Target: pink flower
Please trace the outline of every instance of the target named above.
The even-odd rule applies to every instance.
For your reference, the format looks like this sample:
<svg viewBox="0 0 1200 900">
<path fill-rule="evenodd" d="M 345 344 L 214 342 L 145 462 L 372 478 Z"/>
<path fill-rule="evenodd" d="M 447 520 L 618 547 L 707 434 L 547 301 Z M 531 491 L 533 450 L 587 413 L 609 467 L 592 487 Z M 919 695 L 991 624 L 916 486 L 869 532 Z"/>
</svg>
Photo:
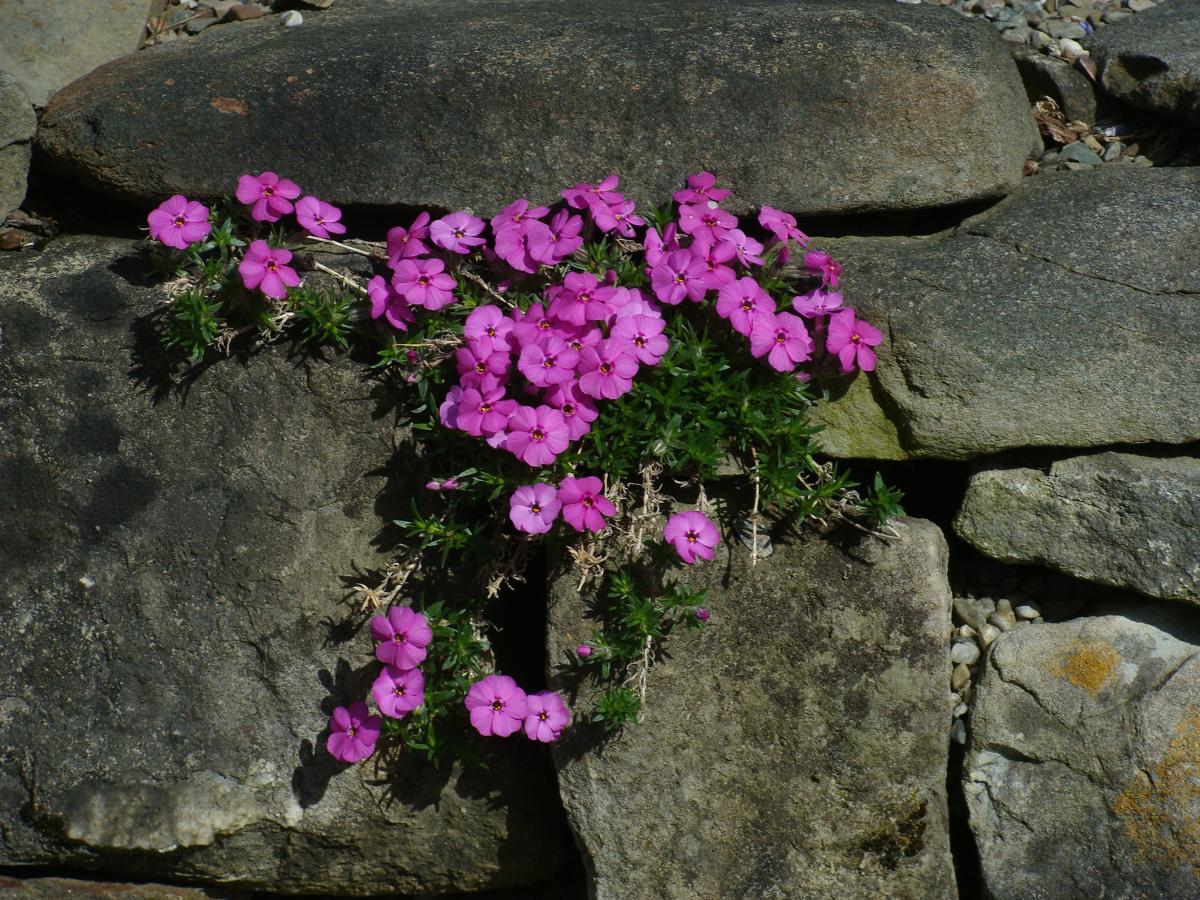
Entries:
<svg viewBox="0 0 1200 900">
<path fill-rule="evenodd" d="M 474 375 L 479 377 L 492 376 L 499 381 L 506 380 L 511 360 L 510 351 L 498 349 L 490 338 L 481 338 L 477 339 L 468 339 L 466 347 L 456 351 L 455 356 L 457 369 L 460 376 Z"/>
<path fill-rule="evenodd" d="M 685 205 L 679 208 L 680 227 L 685 233 L 714 242 L 722 240 L 729 231 L 737 226 L 737 220 L 735 216 L 711 203 L 700 203 L 692 205 Z"/>
<path fill-rule="evenodd" d="M 652 288 L 660 301 L 672 305 L 677 305 L 686 298 L 698 303 L 702 299 L 707 289 L 707 269 L 704 261 L 699 259 L 688 250 L 670 252 L 650 272 Z"/>
<path fill-rule="evenodd" d="M 500 387 L 480 389 L 472 386 L 464 387 L 457 409 L 457 428 L 474 436 L 488 436 L 504 429 L 509 416 L 516 408 L 516 401 L 504 398 L 504 390 Z"/>
<path fill-rule="evenodd" d="M 208 220 L 210 209 L 196 201 L 190 201 L 182 195 L 177 194 L 169 198 L 158 207 L 149 213 L 147 218 L 150 236 L 168 246 L 178 249 L 184 249 L 208 236 L 211 230 Z"/>
<path fill-rule="evenodd" d="M 687 176 L 688 189 L 673 193 L 673 199 L 682 205 L 704 203 L 710 200 L 719 203 L 728 197 L 731 192 L 724 188 L 715 188 L 716 178 L 712 173 L 706 171 Z"/>
<path fill-rule="evenodd" d="M 746 276 L 724 286 L 719 290 L 716 308 L 718 315 L 729 320 L 732 328 L 739 333 L 747 336 L 751 335 L 753 322 L 758 316 L 774 314 L 776 304 L 754 278 Z"/>
<path fill-rule="evenodd" d="M 592 205 L 593 220 L 600 231 L 606 233 L 614 231 L 625 237 L 634 237 L 634 226 L 644 226 L 645 220 L 641 217 L 634 214 L 636 203 L 630 199 L 610 205 Z"/>
<path fill-rule="evenodd" d="M 578 361 L 579 389 L 588 396 L 599 399 L 616 399 L 630 390 L 639 367 L 630 345 L 616 339 L 610 338 L 601 341 L 593 347 L 588 347 L 580 352 Z"/>
<path fill-rule="evenodd" d="M 288 286 L 294 287 L 300 284 L 300 278 L 294 269 L 286 264 L 292 259 L 292 252 L 282 248 L 271 248 L 264 240 L 255 240 L 251 244 L 239 265 L 239 273 L 247 290 L 260 289 L 265 296 L 277 299 L 286 297 Z"/>
<path fill-rule="evenodd" d="M 373 616 L 370 622 L 372 636 L 375 641 L 380 642 L 376 648 L 376 658 L 382 662 L 403 670 L 414 668 L 424 661 L 427 654 L 427 647 L 432 640 L 432 630 L 425 615 L 406 607 L 391 607 L 385 615 Z"/>
<path fill-rule="evenodd" d="M 672 222 L 665 226 L 662 236 L 655 227 L 648 229 L 644 237 L 645 259 L 647 267 L 652 268 L 658 265 L 667 254 L 681 249 L 677 236 L 677 225 Z"/>
<path fill-rule="evenodd" d="M 523 313 L 518 309 L 514 309 L 511 314 L 514 324 L 512 335 L 521 347 L 534 343 L 544 337 L 555 333 L 555 321 L 546 312 L 541 304 L 533 304 Z"/>
<path fill-rule="evenodd" d="M 805 268 L 812 272 L 822 274 L 822 287 L 828 287 L 837 288 L 843 267 L 830 255 L 822 251 L 813 251 L 805 254 Z"/>
<path fill-rule="evenodd" d="M 779 313 L 774 315 L 760 314 L 753 319 L 750 334 L 751 354 L 756 357 L 767 356 L 770 366 L 780 372 L 792 371 L 797 364 L 811 358 L 813 343 L 801 318 L 789 313 Z"/>
<path fill-rule="evenodd" d="M 520 353 L 517 364 L 519 370 L 531 384 L 544 387 L 569 381 L 575 377 L 575 369 L 581 354 L 568 346 L 565 340 L 551 333 L 525 346 Z"/>
<path fill-rule="evenodd" d="M 528 465 L 536 467 L 550 464 L 569 445 L 569 431 L 562 413 L 550 406 L 540 405 L 536 408 L 519 407 L 510 415 L 507 427 L 508 433 L 503 447 Z"/>
<path fill-rule="evenodd" d="M 427 212 L 421 212 L 408 229 L 397 226 L 387 232 L 387 251 L 390 266 L 394 269 L 400 260 L 422 256 L 430 253 L 430 248 L 424 242 L 429 233 L 428 224 L 431 218 Z"/>
<path fill-rule="evenodd" d="M 545 394 L 546 403 L 561 412 L 568 427 L 569 440 L 575 441 L 590 431 L 590 423 L 598 417 L 598 411 L 593 400 L 578 390 L 578 381 L 570 381 L 555 386 Z"/>
<path fill-rule="evenodd" d="M 602 493 L 602 482 L 598 477 L 592 476 L 581 478 L 567 476 L 559 485 L 557 496 L 562 505 L 563 519 L 578 532 L 584 531 L 599 532 L 606 526 L 605 518 L 613 516 L 616 512 L 615 507 Z"/>
<path fill-rule="evenodd" d="M 486 243 L 485 239 L 479 236 L 484 229 L 486 223 L 481 219 L 460 210 L 432 222 L 430 226 L 430 237 L 433 242 L 444 249 L 461 254 L 471 253 L 471 248 Z"/>
<path fill-rule="evenodd" d="M 444 427 L 451 429 L 457 429 L 457 419 L 458 407 L 464 391 L 462 387 L 457 385 L 450 388 L 446 398 L 439 407 L 439 420 Z"/>
<path fill-rule="evenodd" d="M 632 315 L 618 318 L 611 329 L 612 339 L 622 342 L 632 347 L 633 354 L 640 363 L 648 365 L 656 365 L 669 348 L 669 340 L 663 332 L 665 328 L 665 322 L 659 317 L 644 315 Z"/>
<path fill-rule="evenodd" d="M 455 280 L 443 271 L 445 267 L 441 259 L 405 259 L 398 262 L 394 270 L 392 284 L 396 291 L 411 305 L 424 307 L 432 312 L 454 302 L 452 291 L 456 286 Z"/>
<path fill-rule="evenodd" d="M 509 223 L 495 228 L 494 253 L 518 271 L 532 274 L 538 270 L 541 264 L 530 255 L 528 240 L 529 236 L 527 228 Z"/>
<path fill-rule="evenodd" d="M 816 288 L 803 295 L 792 297 L 792 306 L 800 315 L 806 318 L 814 318 L 826 315 L 841 307 L 843 303 L 843 297 L 841 293 L 835 292 L 827 292 L 820 288 Z"/>
<path fill-rule="evenodd" d="M 758 218 L 759 223 L 772 234 L 777 241 L 784 242 L 791 240 L 802 246 L 807 246 L 810 238 L 797 228 L 796 218 L 787 213 L 768 206 L 762 206 Z"/>
<path fill-rule="evenodd" d="M 472 725 L 481 735 L 507 737 L 519 730 L 528 712 L 527 697 L 510 676 L 492 674 L 485 677 L 471 687 L 466 695 L 465 702 Z"/>
<path fill-rule="evenodd" d="M 826 349 L 838 356 L 843 372 L 848 373 L 853 371 L 856 366 L 864 371 L 873 371 L 876 366 L 876 354 L 871 348 L 882 343 L 883 337 L 881 332 L 864 320 L 857 319 L 853 309 L 846 308 L 832 316 L 829 321 Z"/>
<path fill-rule="evenodd" d="M 474 309 L 468 314 L 464 326 L 464 335 L 467 339 L 490 338 L 495 349 L 512 349 L 507 338 L 513 329 L 513 322 L 506 317 L 501 309 L 494 305 L 484 305 Z"/>
<path fill-rule="evenodd" d="M 578 209 L 592 208 L 597 205 L 605 205 L 622 202 L 624 198 L 616 189 L 619 184 L 619 178 L 614 173 L 595 185 L 580 183 L 561 192 L 561 196 L 566 200 L 569 206 Z"/>
<path fill-rule="evenodd" d="M 590 273 L 572 273 L 567 274 L 562 285 L 550 285 L 545 294 L 550 301 L 548 312 L 553 317 L 574 325 L 583 325 L 587 320 L 602 321 L 608 318 L 612 311 L 609 301 L 617 289 L 606 285 L 602 286 L 596 276 Z"/>
<path fill-rule="evenodd" d="M 729 231 L 723 240 L 732 245 L 735 249 L 739 261 L 744 265 L 764 265 L 764 260 L 761 254 L 765 248 L 760 242 L 749 237 L 739 229 L 735 228 Z"/>
<path fill-rule="evenodd" d="M 529 534 L 541 534 L 549 531 L 563 506 L 557 498 L 555 488 L 549 484 L 539 483 L 516 488 L 510 500 L 509 519 L 517 530 Z"/>
<path fill-rule="evenodd" d="M 292 200 L 300 196 L 301 190 L 295 183 L 287 179 L 281 179 L 275 172 L 265 171 L 256 177 L 246 174 L 240 176 L 236 196 L 239 202 L 251 206 L 251 216 L 254 220 L 274 223 L 284 215 L 293 211 Z"/>
<path fill-rule="evenodd" d="M 337 707 L 333 712 L 329 726 L 330 732 L 326 746 L 330 755 L 342 762 L 351 763 L 362 761 L 372 755 L 381 730 L 382 721 L 378 716 L 370 715 L 367 705 L 361 701 L 356 701 L 348 707 Z"/>
<path fill-rule="evenodd" d="M 726 263 L 736 255 L 736 247 L 726 239 L 715 243 L 703 238 L 696 238 L 688 249 L 693 256 L 704 261 L 706 268 L 705 285 L 707 289 L 718 289 L 732 281 L 737 277 L 735 270 Z"/>
<path fill-rule="evenodd" d="M 408 324 L 414 322 L 415 318 L 403 297 L 397 293 L 388 281 L 381 276 L 375 276 L 368 281 L 367 291 L 371 306 L 371 315 L 374 320 L 384 316 L 392 326 L 401 331 L 407 331 Z"/>
<path fill-rule="evenodd" d="M 693 564 L 697 558 L 711 560 L 713 556 L 713 549 L 720 542 L 719 534 L 715 526 L 708 518 L 698 511 L 685 511 L 673 515 L 666 524 L 663 534 L 666 541 L 673 544 L 684 563 Z"/>
<path fill-rule="evenodd" d="M 531 740 L 548 743 L 556 740 L 570 721 L 570 712 L 560 695 L 551 691 L 541 691 L 526 697 L 527 711 L 524 721 L 524 730 L 527 737 Z"/>
<path fill-rule="evenodd" d="M 577 647 L 575 652 L 579 657 L 584 658 L 590 657 L 594 651 L 591 646 L 585 644 Z"/>
<path fill-rule="evenodd" d="M 531 208 L 528 199 L 519 198 L 505 208 L 490 220 L 494 232 L 498 232 L 503 226 L 517 226 L 522 233 L 529 221 L 539 220 L 548 213 L 548 208 L 543 206 Z"/>
<path fill-rule="evenodd" d="M 311 196 L 306 196 L 295 204 L 296 218 L 301 227 L 317 237 L 328 238 L 330 234 L 345 234 L 346 228 L 340 221 L 342 213 L 339 208 Z"/>
<path fill-rule="evenodd" d="M 421 706 L 424 700 L 424 676 L 418 668 L 403 670 L 386 664 L 372 685 L 372 694 L 379 709 L 387 717 L 399 719 Z"/>
<path fill-rule="evenodd" d="M 556 265 L 573 254 L 582 244 L 581 232 L 584 223 L 580 216 L 572 216 L 565 208 L 555 215 L 549 225 L 539 222 L 530 222 L 527 227 L 526 235 L 529 254 L 536 261 L 545 265 Z"/>
<path fill-rule="evenodd" d="M 705 623 L 709 621 L 711 617 L 710 611 L 703 607 L 697 607 L 694 611 L 694 615 L 697 620 L 702 623 Z"/>
</svg>

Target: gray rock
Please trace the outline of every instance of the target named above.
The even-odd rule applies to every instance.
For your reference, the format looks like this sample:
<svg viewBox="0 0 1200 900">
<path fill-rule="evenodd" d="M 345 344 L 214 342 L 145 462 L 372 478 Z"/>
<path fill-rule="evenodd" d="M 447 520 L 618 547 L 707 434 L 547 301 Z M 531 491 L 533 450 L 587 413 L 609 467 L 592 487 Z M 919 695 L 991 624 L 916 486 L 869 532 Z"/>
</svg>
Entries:
<svg viewBox="0 0 1200 900">
<path fill-rule="evenodd" d="M 1096 122 L 1097 104 L 1094 85 L 1082 72 L 1061 59 L 1041 53 L 1026 47 L 1012 47 L 1011 51 L 1031 103 L 1045 96 L 1053 98 L 1069 121 L 1079 120 L 1088 123 Z"/>
<path fill-rule="evenodd" d="M 1020 183 L 1023 161 L 1039 143 L 1022 89 L 1002 43 L 992 32 L 930 7 L 857 0 L 759 0 L 731 5 L 720 0 L 612 0 L 603 11 L 567 0 L 391 0 L 379 3 L 336 5 L 297 30 L 266 23 L 207 30 L 199 41 L 139 54 L 71 87 L 45 115 L 39 144 L 63 169 L 114 193 L 153 203 L 176 192 L 203 197 L 227 195 L 245 170 L 275 169 L 321 197 L 340 203 L 428 205 L 490 213 L 517 196 L 551 201 L 567 186 L 616 172 L 636 200 L 663 203 L 685 175 L 706 167 L 721 174 L 734 190 L 735 211 L 766 203 L 801 214 L 916 209 L 1004 196 Z"/>
<path fill-rule="evenodd" d="M 1062 147 L 1058 153 L 1057 158 L 1062 161 L 1075 162 L 1088 166 L 1093 166 L 1101 164 L 1102 160 L 1098 154 L 1081 141 L 1076 141 Z"/>
<path fill-rule="evenodd" d="M 1057 39 L 1081 39 L 1087 36 L 1087 31 L 1081 24 L 1062 20 L 1051 20 L 1045 23 L 1044 27 L 1051 37 Z"/>
<path fill-rule="evenodd" d="M 1187 118 L 1200 124 L 1200 4 L 1193 2 L 1172 2 L 1141 12 L 1116 26 L 1099 29 L 1089 44 L 1097 66 L 1100 84 L 1106 92 L 1126 102 L 1153 111 Z"/>
<path fill-rule="evenodd" d="M 814 418 L 828 427 L 819 437 L 827 453 L 848 458 L 929 457 L 963 459 L 1021 446 L 1086 447 L 1145 442 L 1182 443 L 1200 440 L 1200 368 L 1182 362 L 1200 357 L 1200 175 L 1199 169 L 1107 166 L 1079 173 L 1051 173 L 1028 180 L 1017 196 L 943 240 L 862 239 L 828 243 L 844 262 L 843 289 L 848 302 L 885 331 L 876 373 L 853 380 L 839 399 L 816 410 Z"/>
<path fill-rule="evenodd" d="M 0 894 L 7 900 L 61 900 L 65 898 L 103 898 L 107 900 L 212 900 L 213 894 L 205 889 L 145 883 L 123 883 L 55 877 L 16 878 L 0 874 Z M 231 900 L 240 900 L 237 895 L 223 895 Z"/>
<path fill-rule="evenodd" d="M 37 128 L 37 120 L 28 98 L 17 80 L 5 72 L 0 70 L 0 222 L 11 211 L 19 206 L 24 199 L 32 149 L 31 141 Z"/>
<path fill-rule="evenodd" d="M 683 573 L 684 581 L 708 588 L 714 624 L 704 632 L 672 635 L 667 657 L 650 672 L 645 721 L 604 747 L 582 735 L 555 748 L 561 795 L 593 876 L 595 898 L 882 897 L 950 898 L 956 896 L 948 839 L 944 787 L 950 700 L 945 640 L 950 624 L 946 545 L 937 527 L 920 520 L 898 520 L 896 540 L 852 539 L 846 544 L 813 536 L 776 546 L 773 556 L 751 569 L 745 548 L 723 543 L 714 562 Z M 569 572 L 553 586 L 549 626 L 550 660 L 557 660 L 588 637 L 593 626 Z M 585 684 L 576 709 L 587 710 L 592 694 Z"/>
<path fill-rule="evenodd" d="M 372 544 L 380 536 L 384 489 L 404 493 L 403 482 L 384 477 L 399 433 L 378 411 L 383 398 L 348 360 L 291 360 L 283 348 L 208 366 L 181 395 L 164 388 L 152 322 L 165 297 L 128 241 L 84 237 L 56 239 L 43 253 L 0 256 L 0 548 L 0 842 L 0 866 L 88 870 L 128 877 L 221 883 L 225 887 L 308 893 L 432 893 L 526 884 L 544 879 L 564 860 L 564 831 L 548 761 L 514 742 L 488 772 L 432 771 L 411 757 L 393 770 L 339 766 L 323 749 L 331 706 L 364 697 L 374 674 L 369 635 L 346 621 L 345 584 L 387 557 Z"/>
<path fill-rule="evenodd" d="M 971 713 L 971 740 L 964 766 L 964 785 L 972 829 L 981 859 L 985 895 L 1000 900 L 1091 900 L 1099 895 L 1190 900 L 1200 895 L 1197 861 L 1200 856 L 1200 719 L 1195 702 L 1200 692 L 1199 632 L 1193 612 L 1188 623 L 1161 627 L 1119 616 L 1097 617 L 1024 629 L 999 637 L 989 655 Z"/>
<path fill-rule="evenodd" d="M 980 650 L 978 645 L 971 639 L 955 641 L 952 645 L 950 656 L 951 662 L 955 664 L 964 664 L 969 666 L 977 662 L 980 656 Z"/>
<path fill-rule="evenodd" d="M 45 106 L 59 89 L 105 63 L 134 52 L 144 31 L 150 6 L 145 0 L 0 0 L 0 66 L 15 76 L 35 106 Z"/>
<path fill-rule="evenodd" d="M 1200 604 L 1200 459 L 1187 457 L 1157 458 L 1110 452 L 1056 461 L 1049 469 L 1019 468 L 986 469 L 973 475 L 954 527 L 962 538 L 985 554 L 1003 561 L 1046 565 L 1074 576 L 1105 585 L 1136 590 L 1149 596 Z"/>
</svg>

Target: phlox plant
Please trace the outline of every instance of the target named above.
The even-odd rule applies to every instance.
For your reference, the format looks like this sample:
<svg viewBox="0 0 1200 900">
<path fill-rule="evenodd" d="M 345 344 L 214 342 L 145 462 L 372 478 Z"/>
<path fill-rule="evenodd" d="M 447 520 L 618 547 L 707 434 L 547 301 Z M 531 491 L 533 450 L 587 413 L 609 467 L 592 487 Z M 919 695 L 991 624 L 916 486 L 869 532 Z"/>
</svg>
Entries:
<svg viewBox="0 0 1200 900">
<path fill-rule="evenodd" d="M 379 668 L 369 696 L 334 710 L 325 749 L 346 764 L 408 748 L 438 759 L 471 757 L 469 736 L 554 742 L 568 729 L 594 723 L 613 733 L 641 717 L 647 674 L 675 627 L 703 628 L 720 619 L 702 593 L 677 582 L 679 568 L 708 563 L 725 535 L 837 516 L 878 526 L 899 511 L 900 495 L 879 480 L 864 494 L 817 454 L 805 415 L 823 380 L 873 370 L 882 335 L 844 302 L 839 262 L 814 248 L 791 215 L 768 206 L 741 220 L 721 206 L 731 193 L 709 172 L 696 173 L 662 208 L 642 211 L 620 192 L 617 175 L 567 188 L 552 206 L 519 198 L 486 220 L 464 210 L 434 218 L 428 211 L 389 231 L 384 245 L 345 242 L 341 210 L 271 171 L 241 176 L 234 196 L 212 210 L 181 195 L 167 200 L 147 219 L 158 262 L 174 280 L 174 297 L 163 318 L 163 342 L 191 358 L 292 335 L 305 344 L 346 349 L 353 341 L 375 348 L 375 376 L 392 384 L 416 442 L 422 488 L 412 501 L 394 564 L 354 590 L 368 618 Z M 580 584 L 597 595 L 595 630 L 561 668 L 597 680 L 596 702 L 589 714 L 573 714 L 559 692 L 527 689 L 496 668 L 488 612 L 523 575 L 537 545 L 573 565 Z M 371 273 L 346 274 L 316 260 L 329 247 L 365 257 Z M 732 473 L 745 489 L 708 492 Z"/>
</svg>

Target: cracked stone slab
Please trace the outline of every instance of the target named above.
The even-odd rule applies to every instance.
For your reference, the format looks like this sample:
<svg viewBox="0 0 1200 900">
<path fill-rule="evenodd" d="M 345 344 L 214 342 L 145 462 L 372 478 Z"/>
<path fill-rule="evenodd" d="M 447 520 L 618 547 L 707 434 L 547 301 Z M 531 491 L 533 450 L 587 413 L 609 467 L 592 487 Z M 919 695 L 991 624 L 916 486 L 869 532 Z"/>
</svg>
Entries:
<svg viewBox="0 0 1200 900">
<path fill-rule="evenodd" d="M 1030 180 L 1006 202 L 943 239 L 866 239 L 831 242 L 844 261 L 843 289 L 846 300 L 885 332 L 876 373 L 852 382 L 841 397 L 816 412 L 828 429 L 819 437 L 828 453 L 841 457 L 966 459 L 1018 447 L 1086 447 L 1157 442 L 1180 445 L 1200 439 L 1200 367 L 1191 364 L 1200 351 L 1200 169 L 1111 167 L 1091 171 L 1052 173 Z"/>
<path fill-rule="evenodd" d="M 197 39 L 152 49 L 105 67 L 60 94 L 44 116 L 38 145 L 67 171 L 114 193 L 152 204 L 176 192 L 206 198 L 228 194 L 242 172 L 270 169 L 286 174 L 308 191 L 335 203 L 469 208 L 488 216 L 518 196 L 553 202 L 567 186 L 617 172 L 631 198 L 657 205 L 667 199 L 688 173 L 708 168 L 731 187 L 739 211 L 766 203 L 800 214 L 922 209 L 999 198 L 1019 186 L 1024 160 L 1042 147 L 1017 73 L 1001 40 L 987 26 L 928 6 L 843 0 L 609 0 L 600 6 L 568 0 L 377 0 L 336 4 L 300 28 L 282 28 L 269 19 L 204 31 Z"/>
<path fill-rule="evenodd" d="M 1190 119 L 1194 123 L 1200 124 L 1200 5 L 1192 0 L 1175 0 L 1144 11 L 1116 25 L 1097 30 L 1087 42 L 1098 68 L 1099 83 L 1105 92 L 1131 104 L 1156 112 Z"/>
<path fill-rule="evenodd" d="M 1153 597 L 1200 604 L 1200 459 L 1189 457 L 1159 458 L 1111 452 L 1056 461 L 1047 470 L 1028 468 L 988 468 L 973 474 L 954 526 L 960 537 L 987 555 L 1004 562 L 1046 565 L 1073 576 L 1109 586 L 1132 589 Z"/>
<path fill-rule="evenodd" d="M 165 384 L 155 324 L 166 296 L 131 241 L 63 236 L 43 250 L 0 257 L 0 645 L 0 867 L 37 867 L 289 893 L 440 893 L 525 885 L 545 879 L 565 860 L 568 839 L 548 760 L 515 744 L 486 771 L 432 770 L 413 760 L 393 771 L 341 766 L 323 751 L 331 706 L 366 696 L 374 670 L 369 635 L 343 622 L 346 585 L 389 558 L 375 546 L 387 515 L 385 491 L 406 497 L 403 475 L 386 475 L 403 432 L 379 412 L 387 398 L 347 358 L 305 359 L 282 347 L 202 368 L 183 391 Z"/>
<path fill-rule="evenodd" d="M 0 222 L 10 212 L 21 204 L 25 196 L 28 172 L 32 154 L 32 139 L 37 129 L 37 120 L 33 108 L 19 82 L 7 72 L 0 71 Z"/>
<path fill-rule="evenodd" d="M 973 832 L 981 860 L 986 895 L 997 900 L 1092 900 L 1096 897 L 1149 897 L 1184 900 L 1200 896 L 1200 618 L 1195 610 L 1178 607 L 1166 615 L 1133 612 L 1033 626 L 1000 635 L 988 655 L 971 715 L 971 737 L 964 768 L 964 788 Z"/>
<path fill-rule="evenodd" d="M 600 900 L 828 897 L 847 898 L 906 897 L 939 900 L 957 896 L 948 834 L 945 786 L 950 715 L 948 636 L 951 625 L 946 543 L 939 529 L 927 520 L 894 520 L 897 534 L 885 542 L 859 535 L 806 536 L 775 543 L 771 556 L 751 566 L 749 551 L 736 540 L 725 541 L 712 562 L 679 574 L 693 588 L 707 588 L 712 625 L 702 633 L 681 629 L 670 637 L 664 658 L 649 672 L 645 720 L 605 745 L 585 728 L 554 748 L 561 795 L 591 874 L 593 896 Z M 553 583 L 548 625 L 550 660 L 565 660 L 593 631 L 573 571 Z M 595 693 L 585 684 L 574 706 L 581 713 L 590 708 Z"/>
</svg>

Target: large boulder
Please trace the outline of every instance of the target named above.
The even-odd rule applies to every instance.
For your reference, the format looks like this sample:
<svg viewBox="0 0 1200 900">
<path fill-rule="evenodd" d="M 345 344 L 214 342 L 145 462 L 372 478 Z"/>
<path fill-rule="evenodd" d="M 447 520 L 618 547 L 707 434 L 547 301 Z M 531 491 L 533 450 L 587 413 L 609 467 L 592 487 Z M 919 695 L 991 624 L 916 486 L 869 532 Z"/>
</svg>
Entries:
<svg viewBox="0 0 1200 900">
<path fill-rule="evenodd" d="M 1132 104 L 1152 111 L 1186 118 L 1200 125 L 1200 5 L 1192 0 L 1176 0 L 1145 11 L 1115 26 L 1097 30 L 1090 41 L 1091 52 L 1097 64 L 1100 85 L 1109 94 Z"/>
<path fill-rule="evenodd" d="M 996 900 L 1091 900 L 1096 897 L 1147 897 L 1186 900 L 1200 896 L 1200 696 L 1200 632 L 1194 611 L 1187 617 L 1157 622 L 1113 615 L 1019 628 L 996 639 L 977 687 L 964 775 L 970 822 L 981 860 L 985 895 Z"/>
<path fill-rule="evenodd" d="M 614 0 L 601 4 L 556 0 L 388 0 L 335 6 L 296 29 L 267 20 L 206 31 L 196 40 L 155 48 L 104 68 L 60 94 L 44 118 L 39 145 L 67 171 L 116 194 L 152 202 L 176 192 L 209 198 L 229 193 L 241 172 L 271 169 L 285 173 L 311 192 L 337 203 L 425 205 L 490 213 L 519 195 L 546 202 L 572 184 L 618 171 L 633 198 L 662 204 L 687 173 L 708 167 L 733 186 L 740 209 L 766 202 L 802 214 L 917 209 L 1000 197 L 1017 187 L 1025 158 L 1040 145 L 1019 78 L 1002 43 L 987 27 L 932 8 L 866 0 L 756 0 L 735 4 L 712 0 Z"/>
<path fill-rule="evenodd" d="M 0 0 L 0 66 L 16 77 L 34 104 L 44 107 L 59 89 L 103 64 L 134 52 L 143 34 L 152 3 L 144 0 Z"/>
<path fill-rule="evenodd" d="M 948 838 L 945 778 L 948 751 L 950 598 L 945 540 L 934 524 L 920 520 L 898 520 L 895 536 L 883 541 L 858 534 L 808 537 L 775 545 L 773 553 L 753 567 L 747 549 L 723 543 L 713 561 L 681 575 L 690 586 L 707 588 L 713 622 L 707 631 L 672 634 L 665 659 L 650 670 L 644 721 L 605 744 L 584 728 L 555 748 L 561 796 L 590 870 L 594 897 L 722 898 L 727 897 L 954 898 L 956 891 Z M 593 631 L 574 573 L 567 573 L 553 585 L 549 615 L 549 659 L 562 660 Z M 583 685 L 576 701 L 577 715 L 589 708 L 593 688 Z"/>
<path fill-rule="evenodd" d="M 32 153 L 32 139 L 36 131 L 37 123 L 33 108 L 17 80 L 7 73 L 0 71 L 0 223 L 9 212 L 21 205 L 25 197 L 28 172 Z"/>
<path fill-rule="evenodd" d="M 973 474 L 955 524 L 956 533 L 980 551 L 1003 562 L 1044 564 L 1077 577 L 1110 586 L 1136 590 L 1153 597 L 1200 603 L 1200 459 L 1188 457 L 1157 458 L 1109 452 L 1057 461 L 1047 468 L 989 468 Z"/>
<path fill-rule="evenodd" d="M 845 300 L 886 332 L 876 373 L 851 384 L 844 396 L 815 414 L 829 428 L 820 436 L 827 453 L 844 457 L 965 459 L 1017 447 L 1094 447 L 1125 443 L 1185 443 L 1200 440 L 1200 367 L 1188 363 L 1200 355 L 1200 168 L 1146 169 L 1116 166 L 1094 171 L 1046 174 L 1032 180 L 991 214 L 966 224 L 947 239 L 842 241 L 836 249 L 845 259 Z"/>
<path fill-rule="evenodd" d="M 0 866 L 56 867 L 154 879 L 191 880 L 272 891 L 335 894 L 445 891 L 526 884 L 547 878 L 564 859 L 566 837 L 548 760 L 513 750 L 484 771 L 431 770 L 413 760 L 395 769 L 339 766 L 323 749 L 331 706 L 366 696 L 372 672 L 370 642 L 341 603 L 347 584 L 387 558 L 374 544 L 382 531 L 383 491 L 403 488 L 389 468 L 398 434 L 377 393 L 350 361 L 292 358 L 281 348 L 213 364 L 177 393 L 164 380 L 153 322 L 165 298 L 129 241 L 81 237 L 59 239 L 41 253 L 0 257 L 0 548 L 0 854 Z"/>
</svg>

